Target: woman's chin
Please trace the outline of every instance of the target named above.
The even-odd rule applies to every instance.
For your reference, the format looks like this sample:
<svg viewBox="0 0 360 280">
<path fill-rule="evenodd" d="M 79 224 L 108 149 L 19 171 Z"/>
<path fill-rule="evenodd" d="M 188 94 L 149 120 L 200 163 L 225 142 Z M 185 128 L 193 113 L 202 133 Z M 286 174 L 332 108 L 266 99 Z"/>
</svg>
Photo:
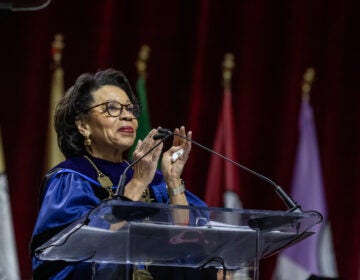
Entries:
<svg viewBox="0 0 360 280">
<path fill-rule="evenodd" d="M 118 143 L 118 145 L 117 145 L 119 149 L 122 149 L 120 150 L 125 151 L 129 149 L 133 146 L 134 142 L 134 139 L 130 140 L 130 138 L 128 141 L 124 141 L 124 140 Z"/>
</svg>

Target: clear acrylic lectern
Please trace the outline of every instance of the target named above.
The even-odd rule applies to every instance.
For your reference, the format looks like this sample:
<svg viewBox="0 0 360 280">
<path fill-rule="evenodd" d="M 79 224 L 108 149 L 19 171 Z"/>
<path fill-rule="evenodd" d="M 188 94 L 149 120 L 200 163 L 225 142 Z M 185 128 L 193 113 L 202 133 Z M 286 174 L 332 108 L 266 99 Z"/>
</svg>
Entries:
<svg viewBox="0 0 360 280">
<path fill-rule="evenodd" d="M 310 228 L 322 220 L 321 214 L 316 212 L 300 213 L 281 211 L 252 210 L 168 205 L 164 204 L 133 202 L 118 200 L 109 200 L 100 204 L 89 212 L 87 216 L 75 222 L 41 246 L 35 250 L 35 256 L 42 260 L 63 260 L 71 262 L 80 261 L 103 263 L 189 267 L 197 268 L 202 267 L 220 267 L 230 271 L 252 266 L 252 279 L 259 279 L 259 260 L 275 253 L 311 235 Z M 189 224 L 176 224 L 175 216 L 189 217 Z M 222 260 L 221 265 L 218 260 Z"/>
</svg>

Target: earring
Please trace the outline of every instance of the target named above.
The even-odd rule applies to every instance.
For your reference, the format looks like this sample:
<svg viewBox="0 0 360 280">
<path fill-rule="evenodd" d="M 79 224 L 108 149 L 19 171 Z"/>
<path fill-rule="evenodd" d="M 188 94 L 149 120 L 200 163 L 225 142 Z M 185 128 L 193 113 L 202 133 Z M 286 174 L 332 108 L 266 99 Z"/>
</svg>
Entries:
<svg viewBox="0 0 360 280">
<path fill-rule="evenodd" d="M 92 143 L 90 137 L 89 139 L 89 135 L 85 135 L 84 138 L 85 138 L 84 143 L 85 146 L 91 146 Z"/>
</svg>

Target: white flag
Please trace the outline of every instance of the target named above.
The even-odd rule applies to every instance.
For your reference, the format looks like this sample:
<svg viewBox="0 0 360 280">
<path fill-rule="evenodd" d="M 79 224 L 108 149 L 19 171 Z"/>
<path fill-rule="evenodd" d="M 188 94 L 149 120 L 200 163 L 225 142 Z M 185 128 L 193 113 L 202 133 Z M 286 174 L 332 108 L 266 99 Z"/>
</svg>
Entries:
<svg viewBox="0 0 360 280">
<path fill-rule="evenodd" d="M 10 201 L 8 193 L 7 176 L 6 178 L 5 169 L 4 158 L 2 146 L 1 132 L 0 135 L 0 218 L 0 275 L 0 280 L 15 280 L 20 279 L 17 258 L 16 248 L 14 238 Z"/>
</svg>

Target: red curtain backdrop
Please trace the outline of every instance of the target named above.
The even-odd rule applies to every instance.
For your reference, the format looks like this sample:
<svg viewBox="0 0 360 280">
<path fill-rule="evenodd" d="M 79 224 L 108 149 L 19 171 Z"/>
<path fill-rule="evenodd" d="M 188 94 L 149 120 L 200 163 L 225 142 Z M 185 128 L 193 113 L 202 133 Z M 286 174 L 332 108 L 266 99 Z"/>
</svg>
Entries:
<svg viewBox="0 0 360 280">
<path fill-rule="evenodd" d="M 274 1 L 240 0 L 149 1 L 129 0 L 78 1 L 68 0 L 53 0 L 49 6 L 39 11 L 27 12 L 0 12 L 1 109 L 0 116 L 16 237 L 22 279 L 31 279 L 31 266 L 27 248 L 37 214 L 37 197 L 43 171 L 51 72 L 50 46 L 56 32 L 64 35 L 66 47 L 63 52 L 63 65 L 67 89 L 79 74 L 109 67 L 125 71 L 135 87 L 136 73 L 134 64 L 141 45 L 146 43 L 151 47 L 147 85 L 149 108 L 154 127 L 160 126 L 172 129 L 184 124 L 193 131 L 193 139 L 211 148 L 214 138 L 223 92 L 221 82 L 221 63 L 226 52 L 233 52 L 237 66 L 234 70 L 232 88 L 238 158 L 241 163 L 269 177 L 288 191 L 291 179 L 298 136 L 298 116 L 300 105 L 302 76 L 307 67 L 312 66 L 317 71 L 311 94 L 311 103 L 314 109 L 329 215 L 332 225 L 339 273 L 346 279 L 359 279 L 360 193 L 360 165 L 359 146 L 360 94 L 359 89 L 360 41 L 358 33 L 360 22 L 360 2 L 356 0 L 282 0 Z M 242 189 L 239 195 L 246 209 L 259 209 L 284 210 L 283 204 L 269 185 L 239 170 Z M 203 199 L 210 155 L 194 146 L 184 175 L 188 188 Z M 261 262 L 261 279 L 270 279 L 276 258 L 275 256 Z"/>
</svg>

